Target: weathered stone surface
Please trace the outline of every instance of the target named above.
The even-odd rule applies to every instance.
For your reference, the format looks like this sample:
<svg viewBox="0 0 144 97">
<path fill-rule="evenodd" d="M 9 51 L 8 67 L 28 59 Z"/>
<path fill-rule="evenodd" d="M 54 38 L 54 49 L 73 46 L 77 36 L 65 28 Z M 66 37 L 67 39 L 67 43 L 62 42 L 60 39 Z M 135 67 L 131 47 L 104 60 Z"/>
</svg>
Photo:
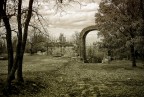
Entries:
<svg viewBox="0 0 144 97">
<path fill-rule="evenodd" d="M 87 27 L 82 30 L 80 34 L 80 56 L 82 60 L 86 63 L 88 62 L 86 56 L 86 43 L 85 42 L 87 34 L 91 31 L 96 30 L 97 30 L 97 29 L 96 25 L 92 25 L 92 26 Z"/>
</svg>

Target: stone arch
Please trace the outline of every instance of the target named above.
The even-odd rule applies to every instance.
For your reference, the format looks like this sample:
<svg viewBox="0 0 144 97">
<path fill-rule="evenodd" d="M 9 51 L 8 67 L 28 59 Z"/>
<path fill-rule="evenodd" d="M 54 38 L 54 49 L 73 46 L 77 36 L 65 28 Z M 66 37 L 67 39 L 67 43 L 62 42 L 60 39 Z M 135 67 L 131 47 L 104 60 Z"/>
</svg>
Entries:
<svg viewBox="0 0 144 97">
<path fill-rule="evenodd" d="M 86 56 L 86 37 L 89 32 L 94 30 L 98 30 L 97 29 L 96 25 L 92 25 L 92 26 L 87 27 L 82 30 L 80 34 L 80 56 L 82 60 L 86 63 L 88 62 Z"/>
</svg>

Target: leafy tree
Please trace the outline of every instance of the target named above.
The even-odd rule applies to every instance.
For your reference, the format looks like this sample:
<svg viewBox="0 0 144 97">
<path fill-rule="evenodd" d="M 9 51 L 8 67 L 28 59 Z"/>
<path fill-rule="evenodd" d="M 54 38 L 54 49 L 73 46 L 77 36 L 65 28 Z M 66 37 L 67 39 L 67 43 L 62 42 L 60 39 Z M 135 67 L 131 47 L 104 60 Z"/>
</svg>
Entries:
<svg viewBox="0 0 144 97">
<path fill-rule="evenodd" d="M 47 34 L 45 38 L 46 40 L 44 46 L 46 47 L 47 55 L 50 55 L 48 54 L 52 55 L 52 50 L 54 46 L 54 44 L 50 38 L 49 34 L 48 36 Z"/>
<path fill-rule="evenodd" d="M 74 35 L 71 36 L 73 37 L 72 41 L 74 45 L 74 50 L 77 54 L 78 56 L 80 53 L 79 49 L 80 47 L 80 43 L 79 45 L 80 41 L 79 42 L 80 33 L 79 32 L 75 32 Z"/>
<path fill-rule="evenodd" d="M 100 7 L 98 12 L 96 15 L 96 23 L 101 34 L 102 32 L 105 37 L 104 40 L 106 41 L 104 42 L 108 44 L 108 46 L 107 48 L 111 49 L 115 48 L 114 49 L 124 48 L 125 46 L 128 47 L 130 48 L 126 50 L 129 50 L 131 54 L 132 66 L 135 67 L 136 65 L 136 57 L 135 53 L 136 49 L 136 39 L 141 37 L 142 33 L 140 29 L 142 28 L 140 8 L 140 3 L 139 1 L 131 0 L 111 0 L 113 1 L 108 0 L 104 0 L 100 3 Z M 112 39 L 113 40 L 111 40 L 108 39 Z M 117 38 L 112 38 L 115 37 Z"/>
<path fill-rule="evenodd" d="M 38 51 L 43 51 L 41 52 L 46 51 L 45 45 L 47 42 L 47 38 L 40 32 L 38 32 L 35 30 L 34 29 L 32 33 L 29 33 L 32 35 L 29 35 L 28 43 L 30 44 L 30 50 L 31 56 L 34 52 L 35 53 Z"/>
<path fill-rule="evenodd" d="M 63 55 L 64 51 L 65 44 L 66 42 L 66 38 L 63 33 L 60 33 L 59 38 L 59 45 L 61 49 L 61 55 Z"/>
</svg>

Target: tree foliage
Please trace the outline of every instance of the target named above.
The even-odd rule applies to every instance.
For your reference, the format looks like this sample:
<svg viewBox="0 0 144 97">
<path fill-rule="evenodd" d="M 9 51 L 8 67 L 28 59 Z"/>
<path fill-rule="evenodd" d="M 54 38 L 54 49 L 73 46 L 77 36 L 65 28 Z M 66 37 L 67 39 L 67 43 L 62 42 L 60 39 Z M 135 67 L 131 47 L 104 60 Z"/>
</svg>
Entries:
<svg viewBox="0 0 144 97">
<path fill-rule="evenodd" d="M 35 53 L 37 53 L 37 51 L 41 51 L 42 52 L 46 51 L 46 45 L 49 41 L 48 42 L 48 37 L 44 37 L 47 36 L 42 34 L 42 33 L 35 30 L 32 30 L 34 31 L 30 33 L 28 37 L 28 41 L 27 39 L 28 43 L 27 45 L 31 45 L 29 46 L 31 47 L 27 48 L 27 52 L 30 52 L 31 54 L 31 55 Z"/>
<path fill-rule="evenodd" d="M 74 50 L 77 55 L 81 54 L 80 53 L 79 48 L 80 50 L 80 38 L 79 40 L 80 36 L 80 33 L 79 32 L 75 32 L 72 36 L 73 37 L 72 41 L 74 45 Z"/>
<path fill-rule="evenodd" d="M 143 37 L 143 30 L 142 32 L 143 26 L 143 22 L 141 6 L 141 0 L 104 0 L 100 3 L 99 7 L 100 7 L 97 14 L 96 15 L 96 25 L 97 25 L 99 30 L 105 37 L 103 41 L 104 42 L 104 46 L 109 50 L 118 51 L 124 51 L 124 49 L 129 50 L 131 54 L 132 61 L 132 65 L 135 66 L 136 66 L 135 56 L 136 57 L 135 51 L 141 52 L 139 48 L 136 47 L 139 46 L 143 46 L 142 44 L 143 42 L 141 41 Z"/>
</svg>

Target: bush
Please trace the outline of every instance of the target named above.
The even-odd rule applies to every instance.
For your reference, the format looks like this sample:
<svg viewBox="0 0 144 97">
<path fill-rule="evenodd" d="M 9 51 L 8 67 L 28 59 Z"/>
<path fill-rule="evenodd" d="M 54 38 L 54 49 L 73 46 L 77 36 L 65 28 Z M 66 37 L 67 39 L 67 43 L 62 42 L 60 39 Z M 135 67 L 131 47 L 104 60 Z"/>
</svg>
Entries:
<svg viewBox="0 0 144 97">
<path fill-rule="evenodd" d="M 97 53 L 96 55 L 92 56 L 88 56 L 88 62 L 91 63 L 101 63 L 103 59 L 104 55 L 103 53 Z"/>
</svg>

